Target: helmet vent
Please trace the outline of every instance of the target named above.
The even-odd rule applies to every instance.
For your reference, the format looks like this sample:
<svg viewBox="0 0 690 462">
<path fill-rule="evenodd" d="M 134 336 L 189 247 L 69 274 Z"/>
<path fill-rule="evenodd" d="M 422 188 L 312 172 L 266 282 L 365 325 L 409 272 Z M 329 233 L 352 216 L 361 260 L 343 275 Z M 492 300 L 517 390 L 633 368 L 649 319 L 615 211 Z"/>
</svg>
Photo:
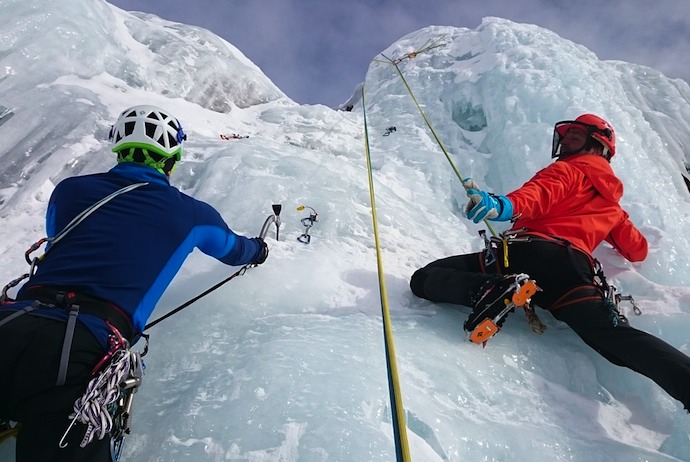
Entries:
<svg viewBox="0 0 690 462">
<path fill-rule="evenodd" d="M 152 139 L 156 139 L 154 137 L 156 130 L 157 126 L 156 125 L 152 123 L 146 122 L 145 125 L 145 131 L 147 136 Z"/>
<path fill-rule="evenodd" d="M 151 159 L 155 162 L 157 163 L 162 162 L 167 159 L 166 157 L 154 151 L 148 151 L 148 154 Z"/>
<path fill-rule="evenodd" d="M 141 163 L 145 163 L 146 159 L 144 152 L 139 148 L 133 150 L 133 158 L 134 162 Z"/>
<path fill-rule="evenodd" d="M 181 159 L 182 149 L 182 142 L 187 138 L 178 121 L 162 109 L 147 104 L 133 107 L 122 112 L 112 129 L 111 143 L 111 150 L 118 153 L 123 150 L 127 154 L 122 157 L 118 157 L 118 161 L 140 163 L 153 167 L 162 173 L 169 174 L 169 170 L 163 168 L 163 164 L 170 157 L 172 166 Z"/>
</svg>

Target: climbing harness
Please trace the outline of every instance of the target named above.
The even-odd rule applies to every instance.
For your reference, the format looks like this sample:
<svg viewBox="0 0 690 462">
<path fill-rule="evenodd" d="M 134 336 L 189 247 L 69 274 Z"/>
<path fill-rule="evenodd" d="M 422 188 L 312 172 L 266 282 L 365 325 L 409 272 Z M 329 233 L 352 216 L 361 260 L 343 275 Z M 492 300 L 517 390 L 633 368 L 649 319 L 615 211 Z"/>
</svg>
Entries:
<svg viewBox="0 0 690 462">
<path fill-rule="evenodd" d="M 79 446 L 84 447 L 96 437 L 101 440 L 107 433 L 111 435 L 111 454 L 114 461 L 119 461 L 125 433 L 129 434 L 132 396 L 140 385 L 143 374 L 143 363 L 140 358 L 148 352 L 148 335 L 140 334 L 147 339 L 143 354 L 129 350 L 129 343 L 114 325 L 104 320 L 111 332 L 108 338 L 110 348 L 92 370 L 91 375 L 98 374 L 90 382 L 84 395 L 74 403 L 74 413 L 69 416 L 71 422 L 60 441 L 58 446 L 65 448 L 67 435 L 77 421 L 87 425 L 87 431 Z M 76 325 L 76 319 L 80 311 L 80 306 L 70 302 L 62 306 L 48 305 L 36 300 L 31 304 L 0 321 L 0 325 L 35 309 L 50 307 L 69 309 L 69 315 L 59 363 L 56 386 L 64 385 L 66 378 L 73 337 Z M 18 428 L 0 431 L 0 442 L 4 437 L 16 436 Z M 81 312 L 98 313 L 98 309 L 85 304 Z M 63 297 L 69 301 L 68 293 L 58 292 L 56 299 Z M 129 358 L 129 363 L 124 363 L 124 358 Z"/>
<path fill-rule="evenodd" d="M 38 265 L 45 257 L 53 246 L 61 240 L 78 225 L 99 208 L 106 204 L 116 197 L 137 188 L 149 184 L 146 182 L 132 184 L 122 188 L 114 192 L 93 204 L 73 218 L 63 230 L 54 237 L 44 237 L 35 242 L 25 253 L 25 259 L 30 266 L 30 270 L 21 276 L 11 281 L 3 287 L 0 297 L 0 304 L 13 300 L 7 295 L 8 290 L 19 284 L 22 280 L 31 278 L 35 272 Z M 46 242 L 46 249 L 40 257 L 30 258 L 30 254 L 42 246 Z"/>
<path fill-rule="evenodd" d="M 600 288 L 604 295 L 604 303 L 609 312 L 610 319 L 613 326 L 617 327 L 622 324 L 629 325 L 629 321 L 625 315 L 620 310 L 620 301 L 627 301 L 631 303 L 634 315 L 639 316 L 642 312 L 631 295 L 622 295 L 617 293 L 617 287 L 608 283 L 604 275 L 602 266 L 597 259 L 593 259 L 593 267 L 595 275 L 595 282 Z"/>
<path fill-rule="evenodd" d="M 68 446 L 64 439 L 77 421 L 87 425 L 87 431 L 80 445 L 84 447 L 96 437 L 101 440 L 107 433 L 111 434 L 111 452 L 115 462 L 119 461 L 124 435 L 129 432 L 132 396 L 140 385 L 143 374 L 143 363 L 140 358 L 148 352 L 148 335 L 142 334 L 146 339 L 146 346 L 142 354 L 129 350 L 129 343 L 115 326 L 107 320 L 105 322 L 111 332 L 108 338 L 110 348 L 92 370 L 91 375 L 98 374 L 90 382 L 84 395 L 74 403 L 74 413 L 69 416 L 71 422 L 58 444 L 62 448 Z M 31 304 L 0 321 L 0 326 L 18 316 L 39 308 L 52 307 L 70 309 L 61 355 L 56 386 L 64 385 L 66 377 L 76 320 L 80 310 L 78 304 L 68 302 L 63 306 L 48 305 L 36 300 Z M 17 428 L 0 431 L 0 440 L 6 437 L 16 436 Z M 94 314 L 99 311 L 86 305 L 81 311 Z M 69 299 L 64 292 L 58 292 L 56 299 L 64 298 Z M 122 361 L 125 356 L 129 359 L 130 366 Z"/>
<path fill-rule="evenodd" d="M 311 240 L 311 236 L 309 232 L 314 223 L 318 221 L 318 214 L 311 206 L 299 205 L 296 210 L 301 211 L 307 208 L 311 210 L 308 217 L 302 218 L 301 221 L 302 225 L 306 228 L 303 234 L 297 237 L 297 240 L 305 244 L 309 244 Z"/>
<path fill-rule="evenodd" d="M 616 287 L 608 283 L 603 271 L 603 267 L 597 259 L 587 255 L 594 275 L 593 281 L 582 272 L 581 276 L 583 285 L 576 287 L 565 294 L 555 302 L 551 309 L 557 309 L 564 305 L 572 302 L 573 293 L 583 294 L 576 300 L 580 301 L 589 299 L 596 300 L 603 299 L 605 305 L 609 312 L 612 324 L 616 327 L 620 324 L 628 324 L 628 319 L 620 310 L 620 302 L 625 301 L 630 302 L 635 315 L 641 315 L 642 312 L 631 295 L 622 295 L 618 293 Z M 510 243 L 544 241 L 561 245 L 567 249 L 571 261 L 576 267 L 574 250 L 569 241 L 554 236 L 540 235 L 532 232 L 527 233 L 522 229 L 505 231 L 497 237 L 487 238 L 484 233 L 485 246 L 484 253 L 484 261 L 491 261 L 496 264 L 496 250 L 500 247 L 502 251 L 503 261 L 503 267 L 510 268 L 509 254 Z M 546 328 L 536 316 L 533 310 L 528 315 L 530 326 L 535 333 L 542 333 Z"/>
</svg>

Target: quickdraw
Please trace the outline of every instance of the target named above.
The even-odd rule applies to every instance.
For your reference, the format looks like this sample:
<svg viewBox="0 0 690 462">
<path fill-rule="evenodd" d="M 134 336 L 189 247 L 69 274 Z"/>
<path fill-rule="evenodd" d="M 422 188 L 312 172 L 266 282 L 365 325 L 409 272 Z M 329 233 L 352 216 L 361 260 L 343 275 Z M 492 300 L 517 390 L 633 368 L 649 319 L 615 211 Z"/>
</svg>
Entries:
<svg viewBox="0 0 690 462">
<path fill-rule="evenodd" d="M 143 353 L 130 350 L 129 344 L 112 325 L 108 324 L 112 331 L 109 339 L 110 349 L 98 363 L 92 372 L 93 377 L 89 383 L 84 394 L 74 402 L 73 413 L 69 415 L 70 422 L 59 443 L 60 448 L 67 448 L 66 438 L 77 422 L 87 425 L 87 429 L 79 447 L 83 448 L 95 438 L 102 439 L 109 434 L 111 438 L 111 457 L 116 462 L 120 460 L 124 444 L 125 435 L 130 434 L 133 397 L 141 384 L 145 367 L 141 358 L 148 352 L 148 339 L 146 335 L 146 347 Z"/>
<path fill-rule="evenodd" d="M 395 126 L 391 126 L 387 128 L 386 129 L 383 135 L 381 135 L 385 137 L 388 136 L 392 133 L 397 131 L 396 127 Z"/>
<path fill-rule="evenodd" d="M 298 236 L 297 240 L 305 244 L 309 244 L 311 240 L 311 236 L 309 232 L 314 223 L 318 221 L 318 215 L 316 211 L 311 207 L 303 205 L 299 205 L 296 210 L 301 211 L 307 208 L 311 210 L 309 216 L 301 219 L 301 223 L 306 228 L 302 235 Z"/>
<path fill-rule="evenodd" d="M 609 312 L 611 322 L 615 328 L 621 324 L 628 325 L 629 321 L 625 315 L 620 310 L 620 301 L 627 301 L 631 303 L 634 315 L 639 316 L 642 312 L 631 295 L 622 295 L 617 293 L 617 287 L 608 283 L 604 275 L 602 266 L 598 260 L 594 259 L 595 282 L 601 289 L 605 295 L 604 302 Z"/>
</svg>

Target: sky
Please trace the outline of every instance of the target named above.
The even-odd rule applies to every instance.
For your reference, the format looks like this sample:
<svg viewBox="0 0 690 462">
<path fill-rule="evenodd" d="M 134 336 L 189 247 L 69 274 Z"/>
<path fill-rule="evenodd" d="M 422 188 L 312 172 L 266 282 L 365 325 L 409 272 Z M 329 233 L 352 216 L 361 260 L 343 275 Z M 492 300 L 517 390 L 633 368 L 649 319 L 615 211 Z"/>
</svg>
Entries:
<svg viewBox="0 0 690 462">
<path fill-rule="evenodd" d="M 588 0 L 572 1 L 536 0 L 429 0 L 425 2 L 408 0 L 323 1 L 319 0 L 200 0 L 192 2 L 185 0 L 112 0 L 111 3 L 123 9 L 152 13 L 169 20 L 207 28 L 236 46 L 252 61 L 283 91 L 296 102 L 337 106 L 347 100 L 356 84 L 364 80 L 370 61 L 393 42 L 413 31 L 432 25 L 476 28 L 485 16 L 502 17 L 516 22 L 540 25 L 555 32 L 562 37 L 585 46 L 605 60 L 621 60 L 655 68 L 671 78 L 681 78 L 690 83 L 690 67 L 686 64 L 690 53 L 690 3 L 686 0 L 666 0 L 651 3 L 646 0 Z"/>
<path fill-rule="evenodd" d="M 409 278 L 416 269 L 438 258 L 481 249 L 477 226 L 459 212 L 467 197 L 392 65 L 377 63 L 367 77 L 367 124 L 374 190 L 370 191 L 365 160 L 363 110 L 335 111 L 323 106 L 288 104 L 255 68 L 225 52 L 210 60 L 202 44 L 211 37 L 183 27 L 172 29 L 157 21 L 133 20 L 94 0 L 14 1 L 0 17 L 5 39 L 0 57 L 0 158 L 6 167 L 0 174 L 0 281 L 6 282 L 28 270 L 23 252 L 44 233 L 45 209 L 54 185 L 68 176 L 105 171 L 116 163 L 107 141 L 109 127 L 122 109 L 143 102 L 164 108 L 181 119 L 188 135 L 182 161 L 172 177 L 173 186 L 216 207 L 236 233 L 255 237 L 275 204 L 282 204 L 280 236 L 268 229 L 269 258 L 153 328 L 143 383 L 134 399 L 132 427 L 122 462 L 162 461 L 171 462 L 389 462 L 395 458 L 379 282 L 384 279 L 411 455 L 414 462 L 517 461 L 544 462 L 688 462 L 690 415 L 651 380 L 607 362 L 543 309 L 536 310 L 547 329 L 541 336 L 531 332 L 522 312 L 511 314 L 501 331 L 483 348 L 468 341 L 462 327 L 470 308 L 420 300 L 410 293 Z M 621 204 L 651 243 L 646 261 L 630 264 L 605 243 L 596 250 L 610 283 L 634 298 L 643 313 L 636 317 L 627 302 L 620 306 L 634 326 L 654 334 L 686 353 L 690 353 L 690 195 L 679 173 L 685 160 L 682 142 L 690 137 L 690 87 L 621 63 L 604 63 L 542 29 L 493 20 L 474 30 L 434 29 L 389 46 L 403 51 L 446 36 L 454 39 L 399 66 L 458 168 L 490 191 L 506 194 L 549 163 L 553 123 L 586 110 L 608 115 L 617 132 L 618 151 L 611 165 L 626 188 Z M 237 271 L 194 251 L 156 307 L 152 321 Z M 257 102 L 225 113 L 213 110 L 204 95 L 221 86 L 228 72 L 256 80 L 236 97 Z M 318 214 L 308 245 L 299 241 L 308 212 L 297 206 L 311 206 Z M 251 137 L 224 141 L 217 134 L 240 129 Z M 12 440 L 0 444 L 0 461 L 11 462 Z M 372 196 L 378 216 L 379 249 L 373 236 Z M 570 78 L 573 66 L 591 70 L 583 79 Z M 194 87 L 184 98 L 168 89 Z M 213 64 L 199 78 L 198 62 Z M 392 118 L 398 130 L 384 137 Z"/>
</svg>

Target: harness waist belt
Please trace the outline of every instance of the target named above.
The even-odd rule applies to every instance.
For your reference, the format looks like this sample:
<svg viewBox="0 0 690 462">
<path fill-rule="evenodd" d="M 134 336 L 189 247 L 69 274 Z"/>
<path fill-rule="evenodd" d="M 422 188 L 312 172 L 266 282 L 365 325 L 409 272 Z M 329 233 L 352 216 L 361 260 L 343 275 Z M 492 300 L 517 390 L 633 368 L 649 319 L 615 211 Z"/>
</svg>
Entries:
<svg viewBox="0 0 690 462">
<path fill-rule="evenodd" d="M 70 305 L 79 305 L 79 313 L 83 313 L 96 316 L 104 320 L 106 320 L 118 330 L 122 336 L 131 341 L 134 335 L 132 322 L 129 317 L 122 309 L 111 303 L 88 295 L 66 289 L 43 286 L 33 286 L 24 290 L 15 300 L 37 300 L 44 304 L 53 305 L 59 308 L 69 310 Z"/>
</svg>

